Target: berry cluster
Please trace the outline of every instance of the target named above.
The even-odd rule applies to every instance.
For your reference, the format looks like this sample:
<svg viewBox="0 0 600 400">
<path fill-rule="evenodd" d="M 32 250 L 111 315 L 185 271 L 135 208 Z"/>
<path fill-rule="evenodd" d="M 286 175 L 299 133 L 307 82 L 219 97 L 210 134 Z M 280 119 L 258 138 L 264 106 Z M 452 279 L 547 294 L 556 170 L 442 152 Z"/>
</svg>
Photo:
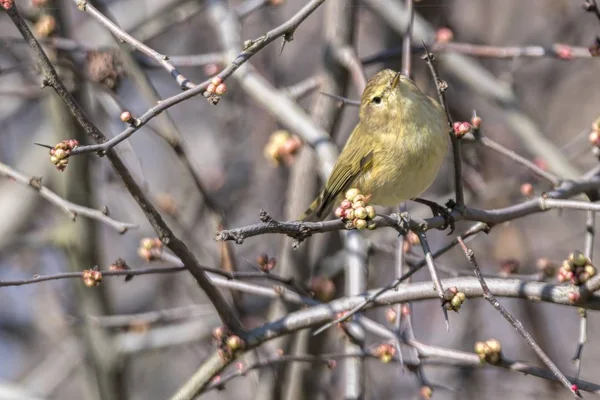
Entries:
<svg viewBox="0 0 600 400">
<path fill-rule="evenodd" d="M 51 161 L 56 167 L 61 172 L 65 170 L 68 164 L 68 158 L 71 151 L 79 145 L 78 141 L 74 139 L 67 139 L 55 145 L 49 152 Z"/>
<path fill-rule="evenodd" d="M 501 344 L 498 340 L 494 339 L 490 339 L 484 342 L 479 341 L 475 343 L 474 348 L 475 353 L 479 356 L 482 362 L 487 362 L 491 364 L 496 364 L 500 361 L 502 357 L 501 352 Z"/>
<path fill-rule="evenodd" d="M 280 165 L 282 161 L 287 165 L 291 165 L 294 160 L 294 157 L 302 145 L 302 141 L 298 136 L 290 134 L 287 130 L 278 130 L 272 133 L 267 144 L 264 149 L 264 156 L 276 166 Z"/>
<path fill-rule="evenodd" d="M 368 204 L 371 196 L 365 196 L 356 188 L 350 188 L 345 194 L 345 198 L 335 212 L 336 217 L 340 218 L 348 223 L 346 225 L 348 229 L 354 228 L 359 229 L 376 229 L 376 223 L 372 220 L 375 218 L 376 214 L 374 207 Z"/>
<path fill-rule="evenodd" d="M 143 259 L 147 261 L 153 261 L 159 259 L 161 255 L 163 245 L 159 238 L 143 238 L 140 242 L 140 246 L 138 249 L 138 255 Z"/>
<path fill-rule="evenodd" d="M 590 260 L 583 254 L 579 251 L 575 251 L 569 255 L 568 259 L 564 261 L 557 274 L 557 280 L 560 282 L 569 282 L 575 285 L 580 285 L 586 282 L 590 278 L 596 274 L 596 268 L 592 265 Z"/>
<path fill-rule="evenodd" d="M 388 363 L 393 359 L 396 354 L 396 348 L 393 344 L 385 343 L 378 346 L 373 353 L 375 357 L 379 358 L 383 363 Z"/>
<path fill-rule="evenodd" d="M 457 287 L 450 287 L 445 290 L 444 295 L 444 305 L 447 310 L 452 311 L 458 312 L 460 309 L 466 298 L 465 292 L 460 292 Z"/>
<path fill-rule="evenodd" d="M 87 270 L 83 271 L 82 278 L 83 281 L 85 286 L 90 287 L 94 287 L 99 285 L 102 280 L 102 274 L 100 271 L 93 269 L 89 269 L 91 270 Z"/>
<path fill-rule="evenodd" d="M 228 360 L 233 358 L 234 354 L 237 350 L 243 350 L 246 344 L 243 339 L 236 335 L 231 334 L 231 332 L 225 327 L 218 327 L 213 330 L 213 339 L 215 343 L 219 348 L 219 353 L 222 358 Z"/>
</svg>

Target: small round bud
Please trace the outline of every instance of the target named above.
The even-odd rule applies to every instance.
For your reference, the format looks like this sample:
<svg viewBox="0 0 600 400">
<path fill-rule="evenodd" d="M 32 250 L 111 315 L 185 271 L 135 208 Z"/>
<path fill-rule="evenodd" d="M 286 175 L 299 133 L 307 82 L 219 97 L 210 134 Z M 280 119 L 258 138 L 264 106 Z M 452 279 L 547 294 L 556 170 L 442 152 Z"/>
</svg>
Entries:
<svg viewBox="0 0 600 400">
<path fill-rule="evenodd" d="M 235 335 L 233 335 L 228 337 L 226 343 L 228 348 L 233 351 L 240 349 L 242 349 L 245 345 L 244 341 L 239 337 Z"/>
<path fill-rule="evenodd" d="M 360 193 L 359 189 L 355 188 L 352 188 L 345 192 L 345 198 L 351 202 L 354 201 L 354 200 Z"/>
<path fill-rule="evenodd" d="M 120 116 L 120 120 L 123 122 L 127 123 L 131 122 L 133 118 L 131 113 L 128 111 L 123 111 Z"/>
<path fill-rule="evenodd" d="M 350 208 L 350 209 L 345 210 L 345 213 L 344 218 L 348 220 L 354 220 L 355 216 L 355 214 L 354 209 Z"/>
<path fill-rule="evenodd" d="M 222 83 L 217 86 L 216 85 L 215 92 L 216 94 L 221 95 L 225 94 L 227 91 L 227 86 L 223 83 Z"/>
<path fill-rule="evenodd" d="M 570 260 L 564 260 L 562 265 L 561 268 L 563 271 L 568 272 L 573 270 L 573 266 L 571 262 L 568 261 Z"/>
<path fill-rule="evenodd" d="M 446 27 L 441 27 L 443 28 L 438 29 L 436 33 L 436 42 L 439 43 L 447 43 L 453 40 L 453 31 L 450 29 Z"/>
<path fill-rule="evenodd" d="M 217 76 L 213 76 L 215 77 L 211 78 L 210 83 L 215 86 L 215 87 L 219 85 L 223 82 L 221 77 Z"/>
<path fill-rule="evenodd" d="M 578 251 L 574 251 L 573 253 L 569 255 L 569 261 L 575 266 L 584 266 L 588 263 L 588 259 L 587 258 L 582 252 Z"/>
<path fill-rule="evenodd" d="M 338 218 L 342 218 L 344 216 L 345 212 L 345 210 L 343 208 L 339 207 L 335 209 L 335 216 Z"/>
<path fill-rule="evenodd" d="M 523 196 L 528 197 L 532 197 L 534 194 L 534 189 L 532 184 L 530 183 L 523 183 L 520 188 L 520 191 Z"/>
<path fill-rule="evenodd" d="M 558 58 L 562 59 L 563 60 L 571 60 L 573 57 L 573 51 L 572 47 L 567 45 L 562 44 L 559 44 L 555 45 L 555 52 Z"/>
<path fill-rule="evenodd" d="M 374 221 L 370 220 L 368 221 L 367 222 L 367 229 L 369 230 L 373 230 L 377 228 L 377 224 Z"/>
<path fill-rule="evenodd" d="M 355 217 L 361 219 L 365 220 L 368 216 L 368 214 L 365 207 L 359 207 L 355 209 L 354 212 Z"/>
<path fill-rule="evenodd" d="M 370 205 L 367 205 L 365 208 L 365 209 L 367 213 L 367 217 L 370 219 L 371 219 L 375 218 L 376 214 L 376 212 L 374 207 Z"/>
<path fill-rule="evenodd" d="M 338 363 L 334 360 L 329 360 L 327 363 L 327 365 L 328 369 L 332 370 L 332 369 L 336 368 L 337 364 Z"/>
<path fill-rule="evenodd" d="M 494 339 L 490 339 L 485 342 L 485 343 L 489 349 L 493 352 L 498 353 L 501 351 L 501 344 L 498 340 Z"/>
<path fill-rule="evenodd" d="M 355 200 L 352 205 L 352 207 L 356 209 L 359 208 L 364 208 L 366 205 L 365 201 L 360 200 L 358 201 Z"/>
<path fill-rule="evenodd" d="M 591 144 L 598 147 L 599 145 L 600 147 L 600 132 L 595 130 L 589 134 L 588 138 Z"/>
<path fill-rule="evenodd" d="M 476 129 L 478 129 L 481 127 L 482 119 L 482 118 L 478 116 L 474 116 L 471 118 L 471 122 L 472 126 Z"/>
<path fill-rule="evenodd" d="M 367 221 L 363 219 L 361 219 L 355 218 L 357 219 L 354 219 L 353 223 L 356 228 L 360 230 L 365 229 L 367 226 Z"/>
<path fill-rule="evenodd" d="M 427 386 L 422 386 L 419 391 L 419 395 L 421 399 L 426 400 L 427 400 L 431 399 L 433 395 L 433 391 L 431 387 Z"/>
<path fill-rule="evenodd" d="M 386 309 L 386 320 L 390 323 L 395 323 L 397 320 L 398 316 L 396 310 L 393 308 L 391 307 Z"/>
<path fill-rule="evenodd" d="M 349 200 L 346 199 L 341 202 L 340 207 L 343 209 L 350 209 L 352 206 L 352 202 Z"/>
<path fill-rule="evenodd" d="M 577 292 L 569 292 L 568 294 L 568 298 L 571 303 L 578 303 L 581 299 L 581 295 Z"/>
<path fill-rule="evenodd" d="M 585 273 L 587 273 L 590 278 L 596 274 L 596 270 L 594 266 L 590 264 L 587 264 L 585 267 Z"/>
<path fill-rule="evenodd" d="M 486 351 L 487 347 L 484 342 L 478 341 L 474 344 L 474 352 L 477 354 L 484 354 Z"/>
<path fill-rule="evenodd" d="M 214 94 L 216 90 L 216 85 L 215 85 L 211 83 L 211 84 L 208 85 L 206 91 L 207 92 L 211 94 Z"/>
</svg>

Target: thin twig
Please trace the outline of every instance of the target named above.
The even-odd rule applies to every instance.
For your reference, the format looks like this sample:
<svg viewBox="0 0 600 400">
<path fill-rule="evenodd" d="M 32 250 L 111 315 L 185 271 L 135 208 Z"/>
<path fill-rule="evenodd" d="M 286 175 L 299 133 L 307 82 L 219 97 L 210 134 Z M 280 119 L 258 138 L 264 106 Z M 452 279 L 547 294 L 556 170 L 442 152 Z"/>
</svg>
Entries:
<svg viewBox="0 0 600 400">
<path fill-rule="evenodd" d="M 341 316 L 327 323 L 313 333 L 315 336 L 334 325 L 345 321 L 375 302 L 378 298 L 387 292 L 398 288 L 400 284 L 404 282 L 420 269 L 427 264 L 426 260 L 424 258 L 421 262 L 411 267 L 411 268 L 408 272 L 404 273 L 392 283 L 376 291 L 372 294 L 366 297 L 363 302 L 357 305 Z M 467 238 L 487 229 L 484 224 L 478 224 L 462 234 L 462 237 Z M 459 242 L 455 239 L 452 243 L 434 253 L 433 256 L 434 258 L 444 253 L 449 250 Z"/>
<path fill-rule="evenodd" d="M 540 177 L 545 179 L 554 186 L 559 186 L 561 179 L 557 175 L 551 172 L 544 170 L 534 163 L 521 156 L 515 152 L 505 147 L 489 138 L 484 136 L 480 136 L 476 140 L 485 147 L 489 148 L 503 155 L 527 168 Z"/>
<path fill-rule="evenodd" d="M 423 41 L 423 46 L 425 50 L 425 55 L 422 57 L 426 62 L 429 67 L 437 89 L 440 104 L 444 109 L 446 114 L 453 151 L 454 171 L 454 176 L 456 196 L 455 202 L 458 209 L 462 208 L 464 205 L 464 197 L 462 177 L 462 165 L 460 139 L 454 134 L 453 127 L 453 121 L 445 96 L 445 91 L 447 88 L 447 83 L 441 80 L 437 71 L 435 64 L 435 57 L 427 48 Z"/>
<path fill-rule="evenodd" d="M 580 319 L 578 343 L 572 360 L 576 365 L 577 372 L 576 376 L 579 377 L 581 370 L 581 364 L 584 346 L 587 342 L 588 320 L 587 310 L 580 308 L 579 310 Z M 584 255 L 592 262 L 595 234 L 595 226 L 596 212 L 588 210 L 586 220 L 586 229 Z"/>
<path fill-rule="evenodd" d="M 169 61 L 169 57 L 158 52 L 136 39 L 119 27 L 85 0 L 73 0 L 76 6 L 81 10 L 86 12 L 107 28 L 110 32 L 121 40 L 128 43 L 141 52 L 151 57 L 167 70 L 176 81 L 181 89 L 185 90 L 193 88 L 196 86 L 193 82 L 189 81 L 184 75 L 180 73 L 174 65 Z"/>
<path fill-rule="evenodd" d="M 441 302 L 441 306 L 443 313 L 446 325 L 447 331 L 450 330 L 447 310 L 444 306 L 445 301 L 444 298 L 444 290 L 441 283 L 434 261 L 433 255 L 429 246 L 425 233 L 419 231 L 418 235 L 419 239 L 425 258 L 426 264 L 435 287 L 434 288 L 436 291 Z"/>
<path fill-rule="evenodd" d="M 583 398 L 576 388 L 574 389 L 571 382 L 566 378 L 558 368 L 550 359 L 532 337 L 525 329 L 520 321 L 515 318 L 502 306 L 491 292 L 486 282 L 482 276 L 473 251 L 466 246 L 460 237 L 459 240 L 460 245 L 473 269 L 475 274 L 481 285 L 483 292 L 483 296 L 511 325 L 523 337 L 546 366 L 550 369 L 563 385 L 566 388 L 571 392 L 574 398 Z"/>
<path fill-rule="evenodd" d="M 217 75 L 223 80 L 221 81 L 226 81 L 233 73 L 259 51 L 272 42 L 283 36 L 289 41 L 293 39 L 293 34 L 300 24 L 321 5 L 323 4 L 325 0 L 312 0 L 287 21 L 279 26 L 269 31 L 262 36 L 254 40 L 248 41 L 249 45 L 245 47 L 231 63 Z M 109 140 L 106 140 L 99 144 L 84 146 L 80 146 L 70 152 L 70 156 L 93 152 L 104 153 L 129 137 L 156 116 L 171 107 L 181 102 L 198 95 L 203 94 L 210 83 L 210 80 L 206 80 L 193 88 L 163 100 L 135 120 L 135 124 L 133 124 L 126 129 Z"/>
<path fill-rule="evenodd" d="M 0 175 L 4 175 L 25 186 L 27 186 L 37 191 L 45 199 L 62 210 L 74 221 L 78 215 L 99 221 L 113 228 L 123 235 L 129 229 L 137 229 L 138 225 L 129 223 L 121 222 L 113 219 L 108 216 L 108 211 L 101 211 L 78 205 L 66 200 L 42 185 L 42 177 L 28 177 L 11 168 L 7 165 L 0 162 Z"/>
</svg>

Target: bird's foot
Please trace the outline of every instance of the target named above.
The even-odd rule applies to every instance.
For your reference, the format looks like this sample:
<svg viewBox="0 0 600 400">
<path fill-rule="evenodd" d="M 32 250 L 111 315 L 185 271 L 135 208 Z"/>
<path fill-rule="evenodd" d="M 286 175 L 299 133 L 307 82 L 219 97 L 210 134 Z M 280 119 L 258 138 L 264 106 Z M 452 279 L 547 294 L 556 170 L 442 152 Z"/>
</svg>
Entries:
<svg viewBox="0 0 600 400">
<path fill-rule="evenodd" d="M 455 220 L 451 213 L 456 203 L 451 199 L 444 205 L 439 204 L 433 201 L 428 200 L 421 198 L 414 198 L 413 201 L 426 205 L 430 208 L 434 216 L 442 216 L 445 222 L 443 226 L 437 229 L 442 230 L 446 230 L 449 226 L 451 231 L 447 234 L 449 235 L 453 233 L 455 229 Z"/>
<path fill-rule="evenodd" d="M 410 229 L 410 225 L 411 217 L 409 213 L 407 212 L 403 212 L 401 213 L 397 213 L 393 214 L 397 217 L 397 222 L 395 227 L 398 232 L 399 232 L 399 236 L 405 236 L 407 235 Z"/>
</svg>

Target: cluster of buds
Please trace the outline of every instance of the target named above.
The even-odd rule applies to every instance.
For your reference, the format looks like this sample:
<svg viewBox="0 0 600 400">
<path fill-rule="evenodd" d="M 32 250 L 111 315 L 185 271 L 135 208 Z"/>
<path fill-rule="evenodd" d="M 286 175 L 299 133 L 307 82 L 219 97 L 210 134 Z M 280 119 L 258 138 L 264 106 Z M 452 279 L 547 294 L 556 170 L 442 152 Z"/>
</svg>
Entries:
<svg viewBox="0 0 600 400">
<path fill-rule="evenodd" d="M 276 258 L 272 257 L 270 257 L 266 254 L 261 254 L 257 259 L 257 263 L 259 267 L 259 269 L 263 272 L 268 273 L 276 267 L 277 263 L 277 262 Z"/>
<path fill-rule="evenodd" d="M 224 95 L 227 91 L 227 87 L 225 83 L 223 81 L 221 77 L 217 76 L 216 76 L 211 79 L 211 80 L 206 90 L 209 94 Z"/>
<path fill-rule="evenodd" d="M 475 343 L 474 348 L 475 353 L 477 354 L 482 362 L 487 362 L 491 364 L 496 364 L 500 361 L 502 357 L 501 352 L 501 344 L 498 340 L 494 339 L 490 339 L 484 342 L 479 341 Z"/>
<path fill-rule="evenodd" d="M 316 276 L 311 279 L 310 285 L 310 290 L 312 293 L 314 298 L 322 302 L 327 302 L 331 300 L 334 296 L 336 290 L 335 285 L 331 279 L 327 277 L 321 276 Z"/>
<path fill-rule="evenodd" d="M 232 359 L 236 351 L 244 349 L 246 344 L 243 339 L 236 335 L 231 334 L 231 332 L 225 327 L 221 326 L 214 329 L 212 334 L 213 340 L 219 349 L 219 354 L 225 359 Z"/>
<path fill-rule="evenodd" d="M 49 152 L 51 161 L 56 167 L 61 172 L 65 170 L 68 164 L 68 158 L 71 151 L 79 145 L 78 141 L 74 139 L 67 139 L 55 145 Z"/>
<path fill-rule="evenodd" d="M 560 282 L 569 282 L 575 285 L 580 285 L 586 282 L 590 278 L 596 274 L 596 268 L 592 265 L 590 260 L 583 254 L 579 251 L 575 251 L 569 255 L 568 259 L 564 261 L 557 274 L 557 280 Z"/>
<path fill-rule="evenodd" d="M 396 348 L 393 344 L 385 343 L 378 346 L 373 353 L 375 357 L 379 358 L 383 363 L 388 363 L 395 357 L 396 353 Z"/>
<path fill-rule="evenodd" d="M 590 142 L 593 146 L 593 153 L 598 157 L 600 157 L 600 118 L 597 118 L 592 124 L 592 131 L 589 135 L 589 138 L 588 136 Z"/>
<path fill-rule="evenodd" d="M 376 215 L 374 207 L 368 204 L 371 196 L 365 196 L 356 188 L 350 188 L 345 194 L 345 198 L 335 212 L 336 217 L 340 218 L 344 221 L 346 221 L 346 226 L 349 230 L 353 228 L 360 229 L 375 229 L 376 225 L 373 220 Z"/>
<path fill-rule="evenodd" d="M 470 132 L 473 128 L 473 127 L 470 122 L 466 122 L 462 121 L 464 122 L 454 122 L 453 127 L 454 134 L 459 138 L 463 137 L 465 135 Z"/>
<path fill-rule="evenodd" d="M 450 287 L 445 290 L 444 295 L 444 305 L 447 310 L 452 311 L 458 312 L 460 309 L 466 298 L 465 292 L 460 292 L 457 287 Z"/>
<path fill-rule="evenodd" d="M 102 280 L 102 273 L 99 271 L 95 269 L 89 269 L 91 270 L 87 270 L 83 271 L 82 278 L 83 282 L 86 287 L 94 287 L 99 285 Z"/>
<path fill-rule="evenodd" d="M 292 164 L 298 151 L 302 145 L 302 141 L 298 136 L 290 134 L 287 130 L 278 130 L 272 133 L 267 144 L 264 149 L 264 156 L 276 166 L 280 165 L 282 161 L 288 166 Z"/>
<path fill-rule="evenodd" d="M 143 238 L 140 242 L 140 246 L 138 249 L 138 255 L 143 259 L 147 261 L 153 261 L 159 259 L 161 255 L 162 251 L 163 244 L 159 238 Z"/>
</svg>

